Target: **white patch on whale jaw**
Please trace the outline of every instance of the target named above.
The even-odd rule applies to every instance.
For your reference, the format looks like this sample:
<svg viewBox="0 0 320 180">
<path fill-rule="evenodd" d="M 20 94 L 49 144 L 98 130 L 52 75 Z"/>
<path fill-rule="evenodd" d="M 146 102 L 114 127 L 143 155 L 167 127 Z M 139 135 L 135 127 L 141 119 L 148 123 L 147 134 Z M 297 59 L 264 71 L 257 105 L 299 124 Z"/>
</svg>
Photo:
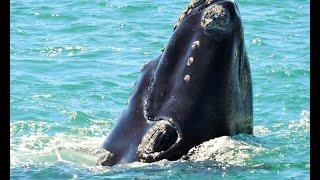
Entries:
<svg viewBox="0 0 320 180">
<path fill-rule="evenodd" d="M 210 36 L 217 40 L 221 40 L 224 37 L 231 31 L 232 27 L 231 19 L 231 15 L 228 9 L 223 6 L 220 2 L 217 2 L 207 7 L 203 12 L 201 19 L 201 28 L 203 28 L 205 34 Z"/>
</svg>

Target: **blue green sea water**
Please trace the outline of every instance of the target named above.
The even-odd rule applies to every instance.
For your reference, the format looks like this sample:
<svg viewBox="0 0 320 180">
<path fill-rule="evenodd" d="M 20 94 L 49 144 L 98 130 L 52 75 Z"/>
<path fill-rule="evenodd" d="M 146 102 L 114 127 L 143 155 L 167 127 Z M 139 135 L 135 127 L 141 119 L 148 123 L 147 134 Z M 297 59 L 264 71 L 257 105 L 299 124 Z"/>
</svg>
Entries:
<svg viewBox="0 0 320 180">
<path fill-rule="evenodd" d="M 310 0 L 236 0 L 240 10 L 244 27 L 245 40 L 250 61 L 253 83 L 254 119 L 254 136 L 242 135 L 218 138 L 214 141 L 214 145 L 202 150 L 214 156 L 214 160 L 197 158 L 193 161 L 162 161 L 150 164 L 139 163 L 121 164 L 111 168 L 95 166 L 95 163 L 100 146 L 115 124 L 129 97 L 135 81 L 139 78 L 141 65 L 156 58 L 171 36 L 173 25 L 189 2 L 188 0 L 171 1 L 167 0 L 99 0 L 95 1 L 77 0 L 50 1 L 38 0 L 10 0 L 10 7 L 10 135 L 10 178 L 15 179 L 196 179 L 310 179 L 310 125 L 309 121 L 310 99 Z"/>
</svg>

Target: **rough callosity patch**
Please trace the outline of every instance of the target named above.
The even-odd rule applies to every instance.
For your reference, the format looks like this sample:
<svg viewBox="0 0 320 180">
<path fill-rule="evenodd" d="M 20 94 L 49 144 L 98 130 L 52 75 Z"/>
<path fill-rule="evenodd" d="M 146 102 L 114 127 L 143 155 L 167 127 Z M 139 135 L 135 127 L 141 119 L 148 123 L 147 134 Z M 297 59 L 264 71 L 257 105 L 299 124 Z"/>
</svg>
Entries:
<svg viewBox="0 0 320 180">
<path fill-rule="evenodd" d="M 184 80 L 188 82 L 190 79 L 190 75 L 185 75 L 184 78 Z"/>
<path fill-rule="evenodd" d="M 117 162 L 116 157 L 115 155 L 108 151 L 104 150 L 105 151 L 98 159 L 96 165 L 108 166 L 112 166 L 113 165 Z"/>
<path fill-rule="evenodd" d="M 230 16 L 229 11 L 222 6 L 223 5 L 214 4 L 208 7 L 207 7 L 203 13 L 201 21 L 201 27 L 207 29 L 211 29 L 226 30 L 229 26 Z"/>
<path fill-rule="evenodd" d="M 188 14 L 190 14 L 190 13 L 193 9 L 197 7 L 206 1 L 207 0 L 191 0 L 191 1 L 188 6 L 183 12 L 180 16 L 177 22 L 174 26 L 173 29 L 175 30 Z"/>
<path fill-rule="evenodd" d="M 192 49 L 196 49 L 200 46 L 200 42 L 198 41 L 194 41 L 192 45 Z"/>
<path fill-rule="evenodd" d="M 194 58 L 192 57 L 191 56 L 188 60 L 187 65 L 189 66 L 194 62 Z"/>
<path fill-rule="evenodd" d="M 176 129 L 172 123 L 166 120 L 161 120 L 156 122 L 155 123 L 152 127 L 151 127 L 143 138 L 139 146 L 138 147 L 137 156 L 139 161 L 147 162 L 159 154 L 159 152 L 166 150 L 172 145 L 175 143 L 178 137 L 178 133 L 177 133 Z"/>
</svg>

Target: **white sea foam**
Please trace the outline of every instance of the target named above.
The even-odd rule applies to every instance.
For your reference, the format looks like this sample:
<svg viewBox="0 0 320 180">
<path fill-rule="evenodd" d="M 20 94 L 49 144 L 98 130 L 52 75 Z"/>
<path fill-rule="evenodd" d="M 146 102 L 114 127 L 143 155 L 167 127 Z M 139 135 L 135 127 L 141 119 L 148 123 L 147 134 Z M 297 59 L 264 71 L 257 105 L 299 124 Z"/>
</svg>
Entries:
<svg viewBox="0 0 320 180">
<path fill-rule="evenodd" d="M 201 144 L 189 150 L 188 154 L 189 160 L 194 161 L 199 161 L 214 160 L 220 162 L 224 164 L 237 165 L 245 165 L 246 160 L 250 159 L 251 155 L 265 151 L 265 149 L 261 147 L 255 146 L 241 140 L 236 140 L 229 136 L 224 136 L 218 138 L 212 139 Z"/>
<path fill-rule="evenodd" d="M 11 139 L 10 147 L 10 161 L 11 167 L 22 165 L 30 164 L 42 164 L 46 163 L 50 165 L 59 162 L 73 164 L 83 165 L 91 167 L 91 166 L 95 166 L 95 163 L 99 154 L 103 152 L 101 148 L 101 143 L 105 137 L 85 137 L 73 136 L 67 135 L 63 133 L 57 133 L 52 136 L 42 133 L 34 133 L 34 134 L 17 137 Z"/>
<path fill-rule="evenodd" d="M 39 98 L 43 97 L 44 98 L 48 98 L 52 97 L 52 94 L 47 94 L 43 95 L 35 95 L 31 97 L 34 98 Z"/>
</svg>

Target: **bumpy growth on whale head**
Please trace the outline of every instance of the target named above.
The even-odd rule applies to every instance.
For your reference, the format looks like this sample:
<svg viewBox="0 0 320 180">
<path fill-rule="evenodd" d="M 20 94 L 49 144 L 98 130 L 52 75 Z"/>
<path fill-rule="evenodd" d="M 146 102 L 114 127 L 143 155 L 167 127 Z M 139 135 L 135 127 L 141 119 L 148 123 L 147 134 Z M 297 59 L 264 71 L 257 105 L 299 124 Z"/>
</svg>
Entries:
<svg viewBox="0 0 320 180">
<path fill-rule="evenodd" d="M 233 1 L 221 0 L 192 0 L 175 25 L 173 33 L 166 47 L 156 59 L 145 65 L 142 69 L 142 74 L 135 86 L 126 109 L 122 113 L 117 124 L 102 146 L 108 153 L 100 160 L 102 165 L 112 165 L 116 163 L 137 161 L 152 162 L 164 159 L 175 160 L 186 154 L 191 148 L 205 141 L 218 137 L 245 133 L 252 134 L 252 90 L 250 68 L 244 41 L 243 29 L 239 11 L 237 5 Z"/>
</svg>

